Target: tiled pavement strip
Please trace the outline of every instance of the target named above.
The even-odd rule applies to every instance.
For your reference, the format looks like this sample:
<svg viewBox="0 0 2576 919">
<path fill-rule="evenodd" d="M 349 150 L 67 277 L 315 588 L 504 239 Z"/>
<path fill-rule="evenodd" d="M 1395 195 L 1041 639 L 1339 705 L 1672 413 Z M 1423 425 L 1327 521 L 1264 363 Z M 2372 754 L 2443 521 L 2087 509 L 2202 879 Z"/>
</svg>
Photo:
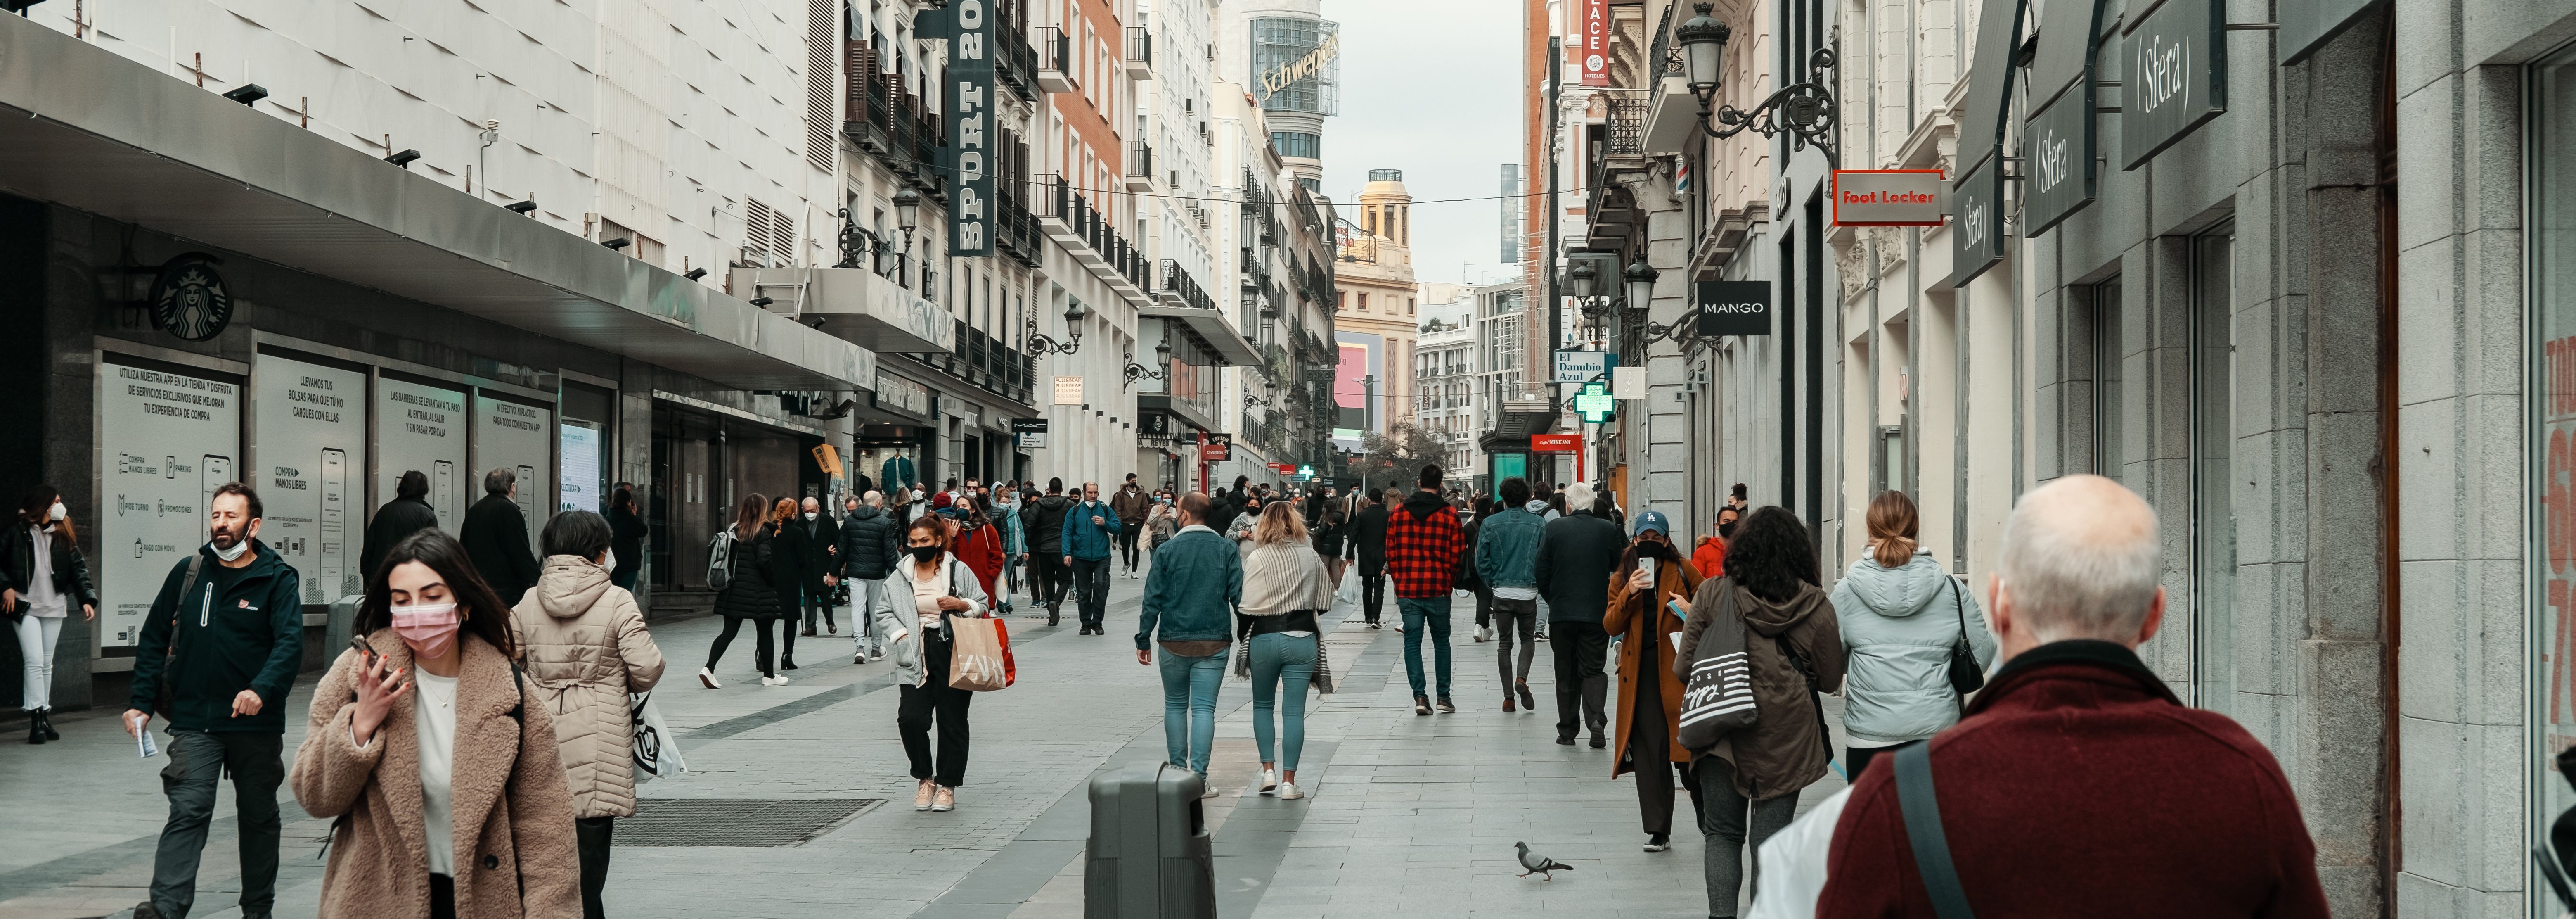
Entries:
<svg viewBox="0 0 2576 919">
<path fill-rule="evenodd" d="M 617 917 L 1074 917 L 1080 914 L 1088 778 L 1105 766 L 1158 760 L 1163 752 L 1159 671 L 1134 664 L 1131 635 L 1142 580 L 1112 580 L 1109 637 L 1078 636 L 1023 614 L 1012 618 L 1018 685 L 974 701 L 974 755 L 954 813 L 915 813 L 885 663 L 851 666 L 847 635 L 799 638 L 801 668 L 787 687 L 757 686 L 748 635 L 738 638 L 719 673 L 724 690 L 701 690 L 692 676 L 720 622 L 703 616 L 656 624 L 655 636 L 673 662 L 661 700 L 692 771 L 641 786 L 645 798 L 886 798 L 890 801 L 796 848 L 618 848 L 607 903 Z M 1327 638 L 1342 692 L 1311 698 L 1301 783 L 1313 797 L 1293 803 L 1248 794 L 1256 766 L 1247 684 L 1229 679 L 1222 691 L 1212 807 L 1220 914 L 1229 918 L 1333 916 L 1704 916 L 1700 843 L 1681 795 L 1673 851 L 1643 854 L 1632 780 L 1608 780 L 1609 751 L 1555 745 L 1549 650 L 1542 644 L 1530 679 L 1542 711 L 1503 714 L 1492 645 L 1471 642 L 1472 600 L 1455 603 L 1456 715 L 1413 716 L 1395 629 L 1362 630 L 1355 609 Z M 142 897 L 165 804 L 156 774 L 104 709 L 60 719 L 65 740 L 42 746 L 0 742 L 0 804 L 11 830 L 0 834 L 0 919 L 50 919 L 118 915 Z M 323 828 L 282 793 L 287 821 L 277 916 L 304 919 L 316 909 Z M 199 881 L 198 917 L 237 918 L 237 851 L 230 785 L 225 786 Z M 1513 841 L 1578 867 L 1554 881 L 1517 877 Z M 287 704 L 298 716 L 309 708 L 310 673 Z M 1804 794 L 1809 803 L 1840 787 L 1831 775 Z M 1828 724 L 1839 727 L 1839 700 L 1826 698 Z M 300 740 L 302 719 L 293 717 L 287 749 Z"/>
</svg>

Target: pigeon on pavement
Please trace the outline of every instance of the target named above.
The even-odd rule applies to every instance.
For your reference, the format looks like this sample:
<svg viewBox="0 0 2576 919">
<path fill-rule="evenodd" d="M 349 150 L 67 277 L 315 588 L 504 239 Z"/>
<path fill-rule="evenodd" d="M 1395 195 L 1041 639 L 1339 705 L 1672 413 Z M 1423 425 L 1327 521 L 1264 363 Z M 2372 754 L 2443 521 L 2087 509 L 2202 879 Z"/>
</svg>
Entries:
<svg viewBox="0 0 2576 919">
<path fill-rule="evenodd" d="M 1518 877 L 1525 877 L 1530 873 L 1540 873 L 1544 879 L 1552 881 L 1552 870 L 1574 870 L 1574 866 L 1561 863 L 1542 855 L 1533 854 L 1525 842 L 1515 842 L 1519 862 L 1526 870 Z"/>
</svg>

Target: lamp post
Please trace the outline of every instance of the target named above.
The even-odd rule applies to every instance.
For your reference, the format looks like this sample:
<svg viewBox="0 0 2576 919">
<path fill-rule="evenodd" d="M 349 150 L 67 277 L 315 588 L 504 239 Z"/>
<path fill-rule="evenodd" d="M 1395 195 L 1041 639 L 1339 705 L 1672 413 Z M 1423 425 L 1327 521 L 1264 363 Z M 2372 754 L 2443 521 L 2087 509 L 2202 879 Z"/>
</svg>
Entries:
<svg viewBox="0 0 2576 919">
<path fill-rule="evenodd" d="M 907 185 L 901 188 L 894 194 L 892 201 L 896 208 L 899 227 L 905 235 L 907 255 L 918 223 L 918 214 L 922 198 L 919 192 Z"/>
<path fill-rule="evenodd" d="M 1022 350 L 1032 355 L 1061 354 L 1070 356 L 1079 350 L 1081 343 L 1081 323 L 1088 310 L 1077 300 L 1070 300 L 1068 308 L 1064 315 L 1069 331 L 1067 339 L 1061 342 L 1038 331 L 1038 327 L 1033 314 L 1026 320 Z"/>
<path fill-rule="evenodd" d="M 1831 48 L 1818 48 L 1808 60 L 1808 80 L 1784 86 L 1747 111 L 1726 104 L 1713 113 L 1716 121 L 1729 127 L 1721 130 L 1708 126 L 1714 94 L 1721 82 L 1724 50 L 1732 29 L 1709 14 L 1713 3 L 1694 3 L 1695 17 L 1682 24 L 1674 33 L 1681 44 L 1687 85 L 1700 103 L 1699 128 L 1712 138 L 1725 139 L 1750 129 L 1768 139 L 1785 130 L 1792 134 L 1792 151 L 1813 143 L 1826 157 L 1831 168 L 1839 168 L 1837 146 L 1832 134 L 1837 122 L 1837 102 L 1822 73 L 1834 69 L 1836 58 Z"/>
<path fill-rule="evenodd" d="M 1131 387 L 1140 379 L 1166 380 L 1170 373 L 1170 362 L 1173 350 L 1167 341 L 1156 344 L 1156 366 L 1162 369 L 1150 369 L 1133 361 L 1133 353 L 1129 352 L 1125 355 L 1124 378 L 1122 390 Z"/>
</svg>

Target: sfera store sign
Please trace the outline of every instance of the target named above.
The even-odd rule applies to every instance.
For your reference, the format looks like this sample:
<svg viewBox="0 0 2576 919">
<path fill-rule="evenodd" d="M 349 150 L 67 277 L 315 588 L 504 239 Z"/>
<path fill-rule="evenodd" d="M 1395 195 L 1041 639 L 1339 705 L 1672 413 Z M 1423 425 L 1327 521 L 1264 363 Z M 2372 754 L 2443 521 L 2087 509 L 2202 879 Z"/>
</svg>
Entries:
<svg viewBox="0 0 2576 919">
<path fill-rule="evenodd" d="M 1837 226 L 1941 226 L 1945 219 L 1944 173 L 1940 170 L 1836 170 L 1833 174 L 1833 224 Z"/>
<path fill-rule="evenodd" d="M 2001 212 L 2003 181 L 2000 166 L 2001 155 L 1987 157 L 1959 180 L 1952 193 L 1953 224 L 1951 229 L 1953 266 L 1952 287 L 1964 286 L 2003 258 L 2005 246 Z"/>
<path fill-rule="evenodd" d="M 2030 120 L 2026 133 L 2030 175 L 2025 184 L 2025 235 L 2032 236 L 2044 232 L 2090 203 L 2097 195 L 2094 117 L 2095 99 L 2089 78 L 2061 95 Z"/>
<path fill-rule="evenodd" d="M 2196 128 L 2226 111 L 2226 48 L 2223 0 L 2169 0 L 2142 17 L 2124 39 L 2125 78 L 2122 88 L 2123 170 L 2135 169 L 2156 154 L 2185 138 Z"/>
</svg>

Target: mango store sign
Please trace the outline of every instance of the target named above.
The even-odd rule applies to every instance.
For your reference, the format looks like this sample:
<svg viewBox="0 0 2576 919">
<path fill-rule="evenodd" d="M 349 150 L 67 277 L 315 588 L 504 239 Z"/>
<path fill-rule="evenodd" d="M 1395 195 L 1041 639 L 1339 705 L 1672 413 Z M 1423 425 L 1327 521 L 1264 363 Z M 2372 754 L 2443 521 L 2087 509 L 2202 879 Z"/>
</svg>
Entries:
<svg viewBox="0 0 2576 919">
<path fill-rule="evenodd" d="M 1947 203 L 1942 170 L 1836 170 L 1833 174 L 1834 189 L 1832 222 L 1838 226 L 1939 226 L 1944 223 Z"/>
</svg>

